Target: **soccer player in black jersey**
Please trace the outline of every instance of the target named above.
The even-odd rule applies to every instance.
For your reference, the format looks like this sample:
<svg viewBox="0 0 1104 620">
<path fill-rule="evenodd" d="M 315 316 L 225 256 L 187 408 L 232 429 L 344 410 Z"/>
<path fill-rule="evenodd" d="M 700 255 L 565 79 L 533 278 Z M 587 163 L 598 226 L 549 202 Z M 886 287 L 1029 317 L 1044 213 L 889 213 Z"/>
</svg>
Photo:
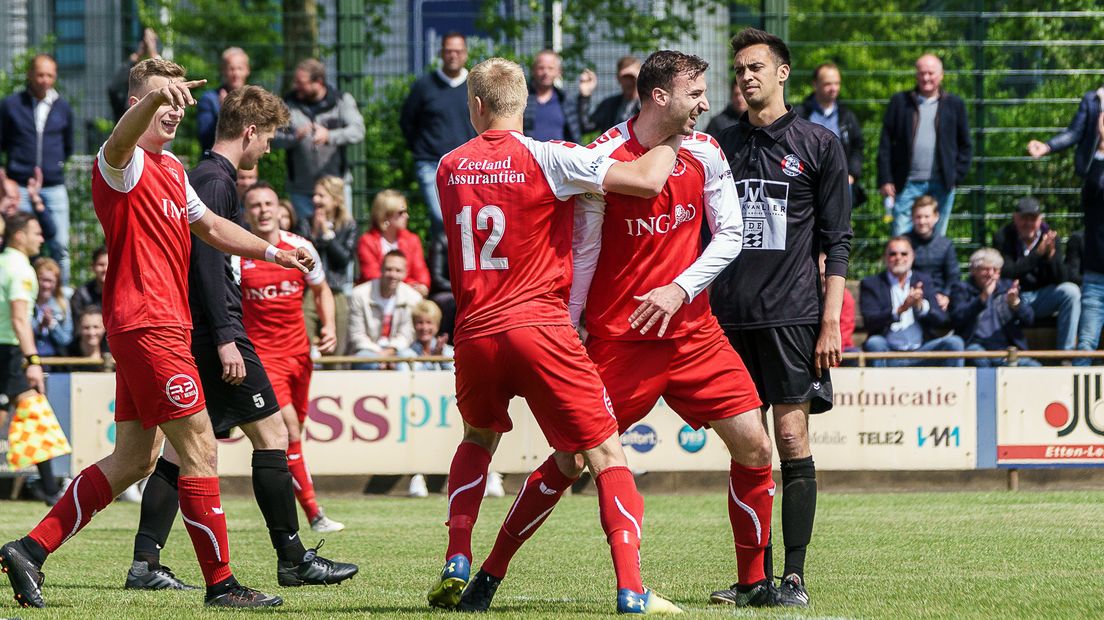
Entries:
<svg viewBox="0 0 1104 620">
<path fill-rule="evenodd" d="M 840 316 L 852 234 L 847 164 L 842 145 L 831 131 L 802 119 L 785 105 L 783 88 L 790 72 L 790 51 L 779 37 L 748 27 L 732 39 L 736 80 L 750 108 L 738 122 L 717 137 L 730 164 L 741 202 L 745 230 L 743 251 L 714 282 L 710 302 L 719 322 L 747 366 L 764 402 L 772 409 L 776 443 L 782 471 L 782 533 L 785 546 L 785 563 L 777 604 L 805 607 L 810 602 L 804 583 L 804 561 L 812 530 L 816 498 L 815 470 L 808 439 L 808 416 L 833 407 L 829 368 L 841 362 Z M 712 602 L 767 606 L 771 601 L 743 601 L 735 589 L 716 591 Z M 822 296 L 819 280 L 818 257 L 825 253 L 826 289 Z M 770 546 L 765 559 L 767 576 L 773 573 Z"/>
</svg>

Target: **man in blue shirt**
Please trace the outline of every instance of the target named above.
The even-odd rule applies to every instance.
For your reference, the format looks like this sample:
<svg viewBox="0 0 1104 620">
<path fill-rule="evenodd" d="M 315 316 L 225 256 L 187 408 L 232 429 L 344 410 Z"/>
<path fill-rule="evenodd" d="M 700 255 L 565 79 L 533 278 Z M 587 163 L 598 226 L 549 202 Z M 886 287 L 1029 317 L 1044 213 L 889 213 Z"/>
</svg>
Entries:
<svg viewBox="0 0 1104 620">
<path fill-rule="evenodd" d="M 841 76 L 839 68 L 834 63 L 823 63 L 815 68 L 813 74 L 814 92 L 793 108 L 800 117 L 831 130 L 842 142 L 847 159 L 848 181 L 852 188 L 853 206 L 866 202 L 866 196 L 861 187 L 861 177 L 863 165 L 863 149 L 865 143 L 861 125 L 852 110 L 838 102 L 841 88 Z"/>
<path fill-rule="evenodd" d="M 569 100 L 568 96 L 556 84 L 562 75 L 561 57 L 555 52 L 547 49 L 538 52 L 533 61 L 531 72 L 530 92 L 523 118 L 523 130 L 526 135 L 541 141 L 558 140 L 578 143 L 580 139 L 578 115 L 576 113 L 577 103 Z"/>
</svg>

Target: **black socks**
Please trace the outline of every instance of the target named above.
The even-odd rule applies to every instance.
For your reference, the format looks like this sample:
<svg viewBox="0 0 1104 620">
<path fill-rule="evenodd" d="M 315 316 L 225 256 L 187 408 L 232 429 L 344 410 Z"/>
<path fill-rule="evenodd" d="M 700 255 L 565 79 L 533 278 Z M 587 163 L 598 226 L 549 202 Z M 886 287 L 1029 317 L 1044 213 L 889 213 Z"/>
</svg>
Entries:
<svg viewBox="0 0 1104 620">
<path fill-rule="evenodd" d="M 254 450 L 252 457 L 252 480 L 255 497 L 269 530 L 270 538 L 280 561 L 300 563 L 306 551 L 298 535 L 299 524 L 291 474 L 288 469 L 286 452 L 282 450 Z"/>
</svg>

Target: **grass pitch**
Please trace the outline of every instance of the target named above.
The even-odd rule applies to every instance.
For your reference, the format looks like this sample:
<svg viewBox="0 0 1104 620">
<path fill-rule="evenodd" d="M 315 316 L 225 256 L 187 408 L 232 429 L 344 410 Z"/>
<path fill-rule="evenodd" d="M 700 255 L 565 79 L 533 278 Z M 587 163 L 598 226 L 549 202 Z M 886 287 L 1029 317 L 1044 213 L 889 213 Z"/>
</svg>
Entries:
<svg viewBox="0 0 1104 620">
<path fill-rule="evenodd" d="M 740 617 L 801 618 L 1104 618 L 1104 492 L 1023 493 L 822 494 L 806 572 L 814 605 L 810 610 L 738 611 Z M 285 605 L 269 613 L 314 618 L 363 616 L 440 618 L 447 613 L 428 609 L 424 593 L 443 563 L 445 498 L 439 496 L 424 500 L 367 498 L 325 499 L 326 512 L 349 526 L 345 532 L 328 535 L 323 556 L 360 563 L 360 575 L 338 587 L 282 589 L 275 584 L 275 562 L 259 511 L 249 498 L 225 501 L 230 522 L 232 563 L 243 584 L 285 596 Z M 259 613 L 204 610 L 201 593 L 123 591 L 138 514 L 137 505 L 115 504 L 47 562 L 45 590 L 47 610 L 20 610 L 11 600 L 6 578 L 1 584 L 0 618 L 207 618 Z M 566 497 L 537 535 L 523 548 L 495 599 L 492 617 L 525 618 L 610 615 L 614 609 L 612 569 L 597 517 L 597 499 L 592 496 Z M 735 565 L 724 494 L 681 496 L 648 495 L 643 554 L 645 583 L 680 604 L 693 615 L 718 617 L 734 614 L 732 608 L 706 605 L 709 592 L 734 581 Z M 42 504 L 0 502 L 0 538 L 7 540 L 23 534 L 45 513 Z M 189 583 L 202 583 L 186 533 L 178 520 L 162 560 Z M 487 553 L 512 498 L 486 499 L 475 535 L 476 565 Z M 303 531 L 305 541 L 317 540 L 309 530 Z M 780 529 L 776 501 L 775 532 Z"/>
</svg>

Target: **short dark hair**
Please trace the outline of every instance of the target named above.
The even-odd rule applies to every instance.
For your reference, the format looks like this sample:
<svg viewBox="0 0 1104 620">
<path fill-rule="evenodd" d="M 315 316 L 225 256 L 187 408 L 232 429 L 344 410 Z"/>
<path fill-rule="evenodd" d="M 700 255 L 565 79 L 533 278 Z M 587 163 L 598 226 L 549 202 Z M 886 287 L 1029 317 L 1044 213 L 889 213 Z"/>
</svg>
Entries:
<svg viewBox="0 0 1104 620">
<path fill-rule="evenodd" d="M 791 65 L 791 55 L 788 47 L 780 37 L 759 29 L 748 27 L 734 36 L 731 42 L 732 51 L 734 56 L 742 50 L 750 46 L 762 44 L 768 46 L 779 65 Z"/>
<path fill-rule="evenodd" d="M 818 80 L 821 71 L 825 69 L 832 69 L 838 72 L 839 70 L 838 66 L 834 63 L 829 61 L 820 64 L 815 67 L 813 71 L 813 80 L 814 82 Z"/>
<path fill-rule="evenodd" d="M 26 229 L 32 221 L 37 221 L 36 217 L 33 213 L 25 212 L 17 212 L 4 219 L 4 230 L 3 237 L 4 245 L 8 246 L 15 235 L 20 232 Z"/>
<path fill-rule="evenodd" d="M 255 125 L 259 131 L 275 130 L 288 124 L 289 118 L 289 111 L 283 100 L 258 86 L 246 85 L 227 95 L 221 106 L 216 129 L 216 141 L 220 141 L 240 139 L 243 133 L 250 125 Z"/>
<path fill-rule="evenodd" d="M 674 79 L 680 75 L 685 75 L 693 80 L 705 72 L 709 66 L 708 62 L 699 57 L 671 50 L 662 50 L 653 53 L 645 61 L 641 67 L 637 80 L 637 91 L 642 101 L 650 99 L 651 91 L 656 88 L 670 90 Z"/>
<path fill-rule="evenodd" d="M 326 76 L 326 72 L 325 65 L 317 59 L 309 58 L 299 62 L 296 67 L 296 71 L 302 71 L 306 73 L 311 82 L 325 82 Z"/>
<path fill-rule="evenodd" d="M 92 256 L 92 262 L 95 263 L 100 257 L 108 255 L 108 250 L 106 245 L 100 245 L 93 251 Z"/>
<path fill-rule="evenodd" d="M 247 196 L 252 192 L 256 190 L 267 189 L 271 190 L 275 193 L 277 193 L 277 198 L 279 198 L 278 193 L 272 185 L 267 181 L 263 180 L 259 180 L 248 187 L 242 195 L 242 202 L 244 203 Z"/>
<path fill-rule="evenodd" d="M 405 261 L 407 261 L 407 257 L 405 253 L 397 249 L 388 251 L 382 258 L 381 261 L 381 266 L 383 261 L 390 257 L 394 257 L 401 258 Z"/>
<path fill-rule="evenodd" d="M 97 304 L 93 303 L 82 307 L 75 319 L 75 323 L 79 324 L 83 317 L 94 314 L 98 314 L 102 315 L 103 313 L 101 306 Z"/>
<path fill-rule="evenodd" d="M 454 38 L 459 38 L 463 40 L 465 45 L 467 46 L 466 35 L 458 31 L 453 30 L 446 33 L 441 37 L 441 42 L 442 48 L 446 40 Z"/>
<path fill-rule="evenodd" d="M 897 235 L 890 238 L 886 243 L 885 248 L 888 249 L 889 245 L 896 242 L 902 242 L 908 245 L 911 251 L 913 249 L 913 245 L 911 239 L 906 235 Z"/>
</svg>

